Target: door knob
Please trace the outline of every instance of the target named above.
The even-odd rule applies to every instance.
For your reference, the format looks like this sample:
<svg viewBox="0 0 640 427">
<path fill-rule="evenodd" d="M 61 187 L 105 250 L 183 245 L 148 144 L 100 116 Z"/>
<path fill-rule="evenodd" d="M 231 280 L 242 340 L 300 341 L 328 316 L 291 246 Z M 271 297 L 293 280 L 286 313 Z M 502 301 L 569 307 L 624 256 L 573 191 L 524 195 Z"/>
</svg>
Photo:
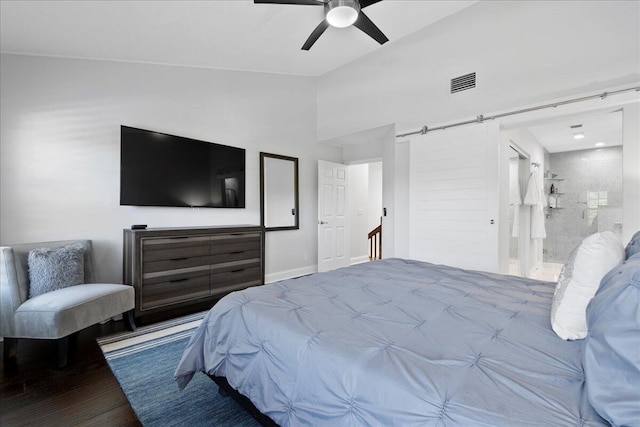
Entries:
<svg viewBox="0 0 640 427">
<path fill-rule="evenodd" d="M 328 224 L 328 222 L 326 222 L 319 220 L 318 223 L 320 225 Z"/>
</svg>

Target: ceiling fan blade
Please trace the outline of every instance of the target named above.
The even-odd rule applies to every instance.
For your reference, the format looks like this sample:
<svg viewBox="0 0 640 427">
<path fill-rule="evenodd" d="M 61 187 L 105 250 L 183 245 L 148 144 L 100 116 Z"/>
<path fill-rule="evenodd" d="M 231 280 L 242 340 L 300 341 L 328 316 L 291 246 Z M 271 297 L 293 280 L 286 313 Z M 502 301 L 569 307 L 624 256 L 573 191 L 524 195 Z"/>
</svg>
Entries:
<svg viewBox="0 0 640 427">
<path fill-rule="evenodd" d="M 254 0 L 254 4 L 279 4 L 302 5 L 313 5 L 324 6 L 325 2 L 318 0 Z"/>
<path fill-rule="evenodd" d="M 329 26 L 329 24 L 325 19 L 316 27 L 304 44 L 301 49 L 308 51 Z"/>
<path fill-rule="evenodd" d="M 378 42 L 381 45 L 385 43 L 389 40 L 375 24 L 361 11 L 360 11 L 357 19 L 353 25 L 358 28 Z"/>
<path fill-rule="evenodd" d="M 361 9 L 371 5 L 379 2 L 383 0 L 361 0 L 359 1 Z"/>
</svg>

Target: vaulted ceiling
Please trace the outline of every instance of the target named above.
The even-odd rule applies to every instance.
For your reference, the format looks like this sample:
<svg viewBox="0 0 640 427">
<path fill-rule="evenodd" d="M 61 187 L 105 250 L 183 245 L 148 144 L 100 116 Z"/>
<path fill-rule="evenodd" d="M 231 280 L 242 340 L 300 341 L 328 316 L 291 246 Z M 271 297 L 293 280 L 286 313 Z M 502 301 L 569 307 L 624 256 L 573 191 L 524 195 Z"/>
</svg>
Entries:
<svg viewBox="0 0 640 427">
<path fill-rule="evenodd" d="M 250 0 L 0 0 L 0 51 L 6 53 L 149 63 L 312 76 L 319 76 L 377 50 L 387 48 L 404 37 L 476 3 L 476 1 L 384 0 L 365 8 L 366 14 L 391 40 L 382 46 L 356 28 L 329 28 L 308 52 L 300 49 L 302 45 L 324 16 L 322 7 L 294 5 L 256 4 Z M 551 152 L 593 148 L 595 142 L 605 142 L 607 146 L 621 144 L 620 125 L 613 114 L 586 117 L 531 127 L 530 131 Z M 587 138 L 574 141 L 570 126 L 582 122 Z M 356 134 L 347 143 L 356 143 L 364 136 Z M 384 134 L 387 130 L 372 130 Z"/>
<path fill-rule="evenodd" d="M 356 28 L 329 28 L 308 52 L 300 49 L 309 35 L 324 17 L 323 8 L 315 6 L 256 4 L 251 0 L 130 0 L 124 1 L 100 0 L 67 1 L 53 0 L 1 0 L 0 5 L 0 51 L 10 53 L 151 63 L 314 76 L 321 75 L 378 49 L 383 49 L 403 37 L 473 4 L 476 1 L 386 0 L 367 7 L 366 14 L 386 35 L 391 41 L 382 46 Z"/>
</svg>

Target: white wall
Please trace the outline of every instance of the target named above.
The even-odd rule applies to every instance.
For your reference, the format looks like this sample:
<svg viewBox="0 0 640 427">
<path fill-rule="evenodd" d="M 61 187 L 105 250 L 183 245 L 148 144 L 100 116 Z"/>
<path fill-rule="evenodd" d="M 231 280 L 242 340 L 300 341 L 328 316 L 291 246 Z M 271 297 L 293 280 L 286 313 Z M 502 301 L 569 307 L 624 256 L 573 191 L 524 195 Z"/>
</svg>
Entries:
<svg viewBox="0 0 640 427">
<path fill-rule="evenodd" d="M 487 1 L 479 2 L 455 14 L 399 40 L 394 40 L 361 59 L 321 76 L 318 81 L 318 140 L 324 140 L 394 123 L 398 133 L 446 123 L 450 121 L 508 109 L 590 91 L 596 91 L 640 80 L 640 3 L 623 1 Z M 450 78 L 477 71 L 477 88 L 453 95 L 449 94 Z"/>
<path fill-rule="evenodd" d="M 385 234 L 385 248 L 388 248 L 391 242 L 394 250 L 393 255 L 400 258 L 409 258 L 410 234 L 410 202 L 409 198 L 410 182 L 410 145 L 409 140 L 404 140 L 396 144 L 395 138 L 386 146 L 386 152 L 388 157 L 393 156 L 393 169 L 388 170 L 388 163 L 385 156 L 383 179 L 383 188 L 387 189 L 390 188 L 393 192 L 393 199 L 384 201 L 385 206 L 392 206 L 392 209 L 387 208 L 387 213 L 390 217 L 391 221 L 383 219 Z M 394 227 L 391 234 L 388 229 L 387 223 L 392 223 Z M 394 173 L 393 178 L 388 178 L 390 173 Z M 382 253 L 386 259 L 388 251 Z"/>
<path fill-rule="evenodd" d="M 369 55 L 320 77 L 318 81 L 318 139 L 325 140 L 391 124 L 401 133 L 420 129 L 423 125 L 437 126 L 490 114 L 635 84 L 640 80 L 640 2 L 575 1 L 533 2 L 482 1 L 407 37 L 387 44 Z M 407 227 L 408 147 L 393 140 L 383 147 L 385 179 L 385 204 L 396 256 L 407 256 L 408 231 Z M 453 95 L 449 94 L 450 78 L 476 71 L 477 88 Z"/>
<path fill-rule="evenodd" d="M 367 216 L 367 226 L 369 232 L 380 225 L 383 204 L 382 203 L 382 184 L 383 180 L 382 171 L 382 162 L 376 162 L 372 163 L 369 163 L 368 187 Z"/>
<path fill-rule="evenodd" d="M 340 161 L 341 153 L 338 148 L 316 144 L 316 84 L 313 78 L 154 65 L 2 55 L 0 62 L 0 166 L 0 243 L 4 245 L 24 242 L 84 238 L 94 239 L 98 280 L 120 282 L 122 275 L 122 230 L 137 222 L 156 227 L 259 223 L 259 151 L 299 157 L 300 199 L 300 230 L 266 233 L 266 274 L 287 271 L 314 271 L 317 257 L 317 159 Z M 122 124 L 239 147 L 246 148 L 246 209 L 198 209 L 119 206 L 120 128 Z"/>
<path fill-rule="evenodd" d="M 349 193 L 348 197 L 349 209 L 350 233 L 350 253 L 351 263 L 355 263 L 368 260 L 367 232 L 369 231 L 368 226 L 368 205 L 369 183 L 369 164 L 349 165 Z"/>
<path fill-rule="evenodd" d="M 357 144 L 347 144 L 343 145 L 343 161 L 345 164 L 360 163 L 374 160 L 382 158 L 383 154 L 382 149 L 382 140 L 369 140 L 363 143 Z"/>
</svg>

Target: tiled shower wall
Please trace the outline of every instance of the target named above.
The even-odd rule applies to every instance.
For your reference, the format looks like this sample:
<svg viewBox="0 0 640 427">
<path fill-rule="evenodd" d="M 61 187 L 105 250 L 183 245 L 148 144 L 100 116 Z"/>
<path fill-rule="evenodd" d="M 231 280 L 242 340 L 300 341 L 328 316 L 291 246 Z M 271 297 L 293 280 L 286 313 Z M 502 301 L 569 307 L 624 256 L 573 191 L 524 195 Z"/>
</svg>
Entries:
<svg viewBox="0 0 640 427">
<path fill-rule="evenodd" d="M 557 205 L 559 209 L 548 209 L 546 224 L 547 237 L 544 241 L 544 261 L 564 263 L 573 249 L 587 236 L 598 231 L 613 230 L 620 236 L 622 225 L 622 146 L 557 153 L 551 153 L 545 169 L 556 175 L 557 180 L 545 179 L 545 190 L 549 195 L 549 189 L 552 183 L 557 187 Z"/>
</svg>

